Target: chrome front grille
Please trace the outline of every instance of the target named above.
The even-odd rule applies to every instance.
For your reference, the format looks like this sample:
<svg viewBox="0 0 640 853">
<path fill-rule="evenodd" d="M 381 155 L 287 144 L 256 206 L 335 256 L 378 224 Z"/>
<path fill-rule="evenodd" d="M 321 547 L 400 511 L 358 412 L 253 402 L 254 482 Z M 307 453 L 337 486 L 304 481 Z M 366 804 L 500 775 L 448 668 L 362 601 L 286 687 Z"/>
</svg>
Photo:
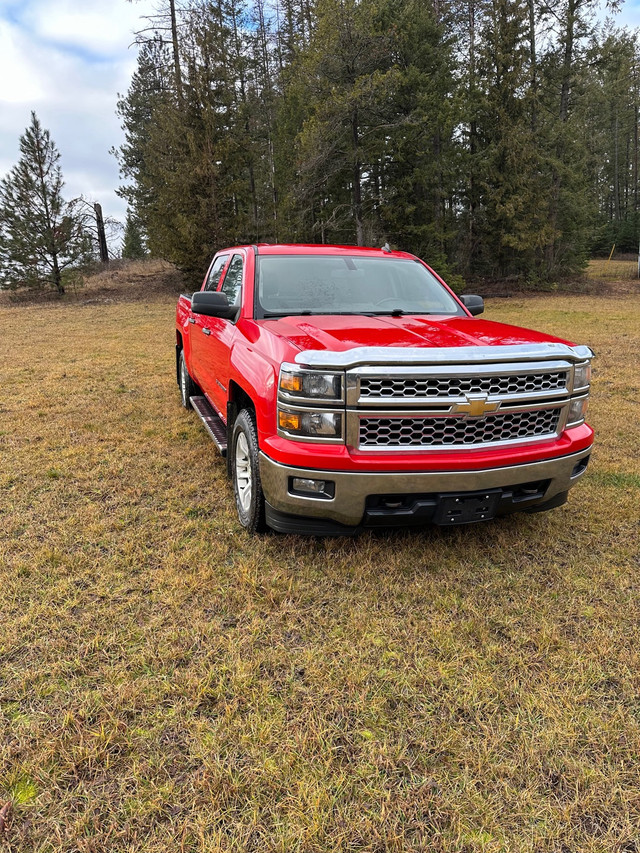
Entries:
<svg viewBox="0 0 640 853">
<path fill-rule="evenodd" d="M 352 450 L 373 453 L 377 451 L 424 452 L 458 449 L 470 451 L 550 440 L 562 434 L 563 430 L 584 423 L 574 402 L 581 406 L 588 393 L 589 380 L 585 369 L 594 353 L 588 348 L 550 341 L 527 344 L 443 347 L 361 346 L 339 351 L 309 350 L 298 353 L 294 360 L 306 370 L 344 371 L 345 445 Z"/>
<path fill-rule="evenodd" d="M 359 436 L 359 447 L 363 449 L 406 448 L 426 448 L 467 447 L 554 436 L 558 431 L 563 409 L 558 407 L 537 410 L 490 414 L 477 418 L 449 417 L 360 417 Z"/>
<path fill-rule="evenodd" d="M 511 395 L 567 390 L 567 369 L 538 373 L 483 375 L 437 376 L 399 376 L 389 377 L 361 375 L 359 401 L 390 399 L 406 400 L 414 398 L 459 397 L 466 394 Z"/>
</svg>

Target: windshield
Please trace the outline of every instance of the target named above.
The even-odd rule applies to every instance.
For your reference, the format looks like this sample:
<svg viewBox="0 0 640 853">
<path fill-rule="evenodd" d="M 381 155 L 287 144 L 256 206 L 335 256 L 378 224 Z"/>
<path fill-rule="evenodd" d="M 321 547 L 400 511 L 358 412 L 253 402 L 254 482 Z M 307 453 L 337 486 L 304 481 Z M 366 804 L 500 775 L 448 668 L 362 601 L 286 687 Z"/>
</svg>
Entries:
<svg viewBox="0 0 640 853">
<path fill-rule="evenodd" d="M 267 255 L 258 257 L 257 276 L 257 318 L 307 314 L 360 314 L 373 315 L 440 314 L 465 316 L 465 312 L 430 272 L 420 262 L 410 259 L 372 257 Z"/>
</svg>

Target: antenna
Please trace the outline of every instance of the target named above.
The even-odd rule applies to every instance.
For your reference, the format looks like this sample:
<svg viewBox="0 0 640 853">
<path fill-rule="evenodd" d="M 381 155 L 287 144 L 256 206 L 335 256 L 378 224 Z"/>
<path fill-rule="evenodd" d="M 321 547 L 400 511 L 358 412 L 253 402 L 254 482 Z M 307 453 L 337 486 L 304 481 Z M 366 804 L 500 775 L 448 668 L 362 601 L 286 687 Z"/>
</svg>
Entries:
<svg viewBox="0 0 640 853">
<path fill-rule="evenodd" d="M 386 253 L 391 253 L 391 249 L 387 241 L 381 248 L 381 252 L 382 251 Z"/>
</svg>

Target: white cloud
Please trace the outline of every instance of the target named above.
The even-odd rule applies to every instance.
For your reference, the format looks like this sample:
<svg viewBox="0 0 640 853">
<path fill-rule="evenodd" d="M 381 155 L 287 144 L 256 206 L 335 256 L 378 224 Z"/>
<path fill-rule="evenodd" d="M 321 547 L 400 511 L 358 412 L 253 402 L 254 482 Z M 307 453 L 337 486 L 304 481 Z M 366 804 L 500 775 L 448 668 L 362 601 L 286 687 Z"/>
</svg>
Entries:
<svg viewBox="0 0 640 853">
<path fill-rule="evenodd" d="M 133 41 L 133 31 L 141 28 L 140 15 L 149 13 L 152 8 L 149 2 L 131 3 L 119 1 L 106 3 L 102 0 L 54 0 L 33 0 L 28 5 L 23 19 L 38 38 L 100 56 L 117 56 Z"/>
<path fill-rule="evenodd" d="M 29 61 L 29 43 L 17 29 L 4 22 L 0 21 L 0 102 L 11 104 L 18 104 L 35 100 L 42 96 L 41 76 Z"/>
<path fill-rule="evenodd" d="M 118 93 L 126 93 L 136 62 L 136 51 L 131 46 L 134 31 L 144 26 L 139 15 L 153 12 L 152 2 L 129 3 L 124 0 L 26 0 L 0 0 L 0 175 L 5 174 L 19 158 L 19 138 L 29 123 L 31 110 L 35 110 L 43 126 L 48 129 L 60 152 L 67 199 L 80 195 L 101 202 L 106 214 L 124 219 L 125 203 L 114 194 L 119 180 L 117 161 L 108 151 L 122 142 L 122 134 L 115 111 Z"/>
</svg>

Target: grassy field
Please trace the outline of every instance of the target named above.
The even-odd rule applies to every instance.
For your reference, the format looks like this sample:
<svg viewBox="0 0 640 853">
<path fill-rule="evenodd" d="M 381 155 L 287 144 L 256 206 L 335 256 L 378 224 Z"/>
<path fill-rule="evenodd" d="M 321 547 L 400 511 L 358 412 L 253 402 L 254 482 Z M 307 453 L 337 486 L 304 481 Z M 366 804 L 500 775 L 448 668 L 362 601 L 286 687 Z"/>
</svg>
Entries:
<svg viewBox="0 0 640 853">
<path fill-rule="evenodd" d="M 640 308 L 639 299 L 556 296 L 489 301 L 486 317 L 534 326 L 593 346 L 597 353 L 590 420 L 599 434 L 591 468 L 566 505 L 548 514 L 515 516 L 474 528 L 367 534 L 353 540 L 247 537 L 238 525 L 223 464 L 194 414 L 181 410 L 174 378 L 174 297 L 158 294 L 146 303 L 109 300 L 0 308 L 0 807 L 0 848 L 15 853 L 86 853 L 387 851 L 558 853 L 640 851 L 640 372 Z"/>
</svg>

